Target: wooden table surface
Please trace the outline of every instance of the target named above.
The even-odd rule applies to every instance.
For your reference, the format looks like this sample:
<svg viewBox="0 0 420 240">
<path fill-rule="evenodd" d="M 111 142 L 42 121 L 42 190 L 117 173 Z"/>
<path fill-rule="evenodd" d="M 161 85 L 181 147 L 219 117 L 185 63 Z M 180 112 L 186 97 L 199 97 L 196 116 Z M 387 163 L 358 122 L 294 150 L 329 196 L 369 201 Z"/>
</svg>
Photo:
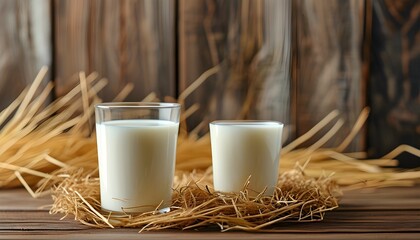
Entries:
<svg viewBox="0 0 420 240">
<path fill-rule="evenodd" d="M 368 189 L 346 192 L 341 201 L 340 208 L 326 214 L 324 221 L 308 223 L 281 223 L 276 228 L 281 233 L 256 233 L 234 232 L 221 233 L 216 229 L 212 229 L 196 231 L 180 231 L 176 230 L 138 233 L 138 229 L 97 229 L 88 227 L 78 223 L 70 216 L 61 221 L 59 215 L 49 215 L 47 205 L 51 203 L 50 198 L 32 199 L 24 189 L 0 190 L 0 239 L 130 239 L 223 239 L 242 239 L 246 238 L 255 239 L 415 239 L 420 240 L 420 186 L 405 188 L 387 188 L 374 190 Z"/>
</svg>

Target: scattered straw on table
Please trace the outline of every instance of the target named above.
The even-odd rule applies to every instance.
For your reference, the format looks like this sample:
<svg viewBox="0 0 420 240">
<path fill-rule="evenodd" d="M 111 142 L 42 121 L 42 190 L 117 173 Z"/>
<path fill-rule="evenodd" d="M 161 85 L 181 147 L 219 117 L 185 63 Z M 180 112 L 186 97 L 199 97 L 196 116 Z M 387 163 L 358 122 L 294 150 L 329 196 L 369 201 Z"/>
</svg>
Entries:
<svg viewBox="0 0 420 240">
<path fill-rule="evenodd" d="M 401 171 L 395 168 L 398 162 L 394 158 L 405 151 L 420 157 L 420 150 L 403 144 L 380 159 L 363 160 L 367 155 L 363 152 L 344 152 L 353 139 L 362 128 L 368 116 L 369 110 L 364 108 L 352 130 L 339 146 L 325 149 L 323 145 L 337 133 L 343 124 L 338 111 L 333 111 L 309 131 L 284 147 L 281 154 L 279 179 L 275 193 L 271 196 L 266 196 L 262 193 L 256 197 L 250 197 L 246 182 L 240 194 L 222 194 L 214 191 L 212 185 L 210 135 L 198 136 L 193 131 L 186 132 L 186 119 L 199 109 L 196 104 L 187 109 L 183 109 L 177 152 L 176 172 L 174 180 L 173 205 L 170 212 L 162 214 L 156 211 L 139 214 L 115 214 L 103 212 L 100 207 L 98 170 L 95 133 L 93 127 L 94 105 L 102 101 L 97 94 L 108 82 L 104 79 L 98 79 L 98 74 L 94 73 L 87 76 L 83 73 L 79 74 L 79 83 L 65 95 L 48 104 L 46 103 L 53 88 L 52 82 L 41 88 L 41 83 L 48 69 L 44 67 L 40 71 L 31 86 L 23 91 L 11 104 L 0 113 L 0 188 L 9 188 L 23 186 L 35 198 L 50 194 L 54 200 L 49 213 L 62 213 L 66 216 L 72 215 L 76 220 L 93 227 L 135 227 L 142 231 L 168 229 L 196 229 L 202 227 L 217 226 L 223 231 L 233 230 L 254 231 L 275 231 L 275 225 L 282 221 L 297 222 L 322 220 L 325 213 L 338 207 L 338 200 L 343 189 L 396 186 L 410 186 L 420 179 L 420 171 Z M 186 98 L 211 75 L 217 72 L 219 68 L 215 67 L 203 73 L 180 97 L 177 101 L 183 104 Z M 332 122 L 333 126 L 311 146 L 303 148 L 301 144 L 313 139 L 316 133 L 326 129 Z M 122 101 L 133 88 L 129 83 L 114 100 Z M 157 101 L 156 96 L 152 93 L 143 101 Z"/>
</svg>

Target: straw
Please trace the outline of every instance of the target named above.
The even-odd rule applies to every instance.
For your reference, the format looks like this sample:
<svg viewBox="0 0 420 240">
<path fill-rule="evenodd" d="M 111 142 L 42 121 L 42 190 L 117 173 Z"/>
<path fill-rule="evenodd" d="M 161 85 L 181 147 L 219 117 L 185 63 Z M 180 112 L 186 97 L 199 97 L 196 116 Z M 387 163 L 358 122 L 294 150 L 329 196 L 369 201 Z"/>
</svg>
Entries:
<svg viewBox="0 0 420 240">
<path fill-rule="evenodd" d="M 181 119 L 183 123 L 178 140 L 176 170 L 174 181 L 173 204 L 169 213 L 165 214 L 148 213 L 119 215 L 104 213 L 100 207 L 96 138 L 93 127 L 94 105 L 102 101 L 97 94 L 106 84 L 106 79 L 97 79 L 98 74 L 79 73 L 79 83 L 66 94 L 51 103 L 46 103 L 47 97 L 52 89 L 52 84 L 47 84 L 42 90 L 40 84 L 47 68 L 43 68 L 32 85 L 23 91 L 0 115 L 0 188 L 8 188 L 22 186 L 34 197 L 52 194 L 54 202 L 50 213 L 63 213 L 67 216 L 74 215 L 76 220 L 93 227 L 136 227 L 143 231 L 171 228 L 182 229 L 192 229 L 210 226 L 217 226 L 223 231 L 235 230 L 250 231 L 275 231 L 275 225 L 283 221 L 321 221 L 325 213 L 338 207 L 338 200 L 340 189 L 373 188 L 396 186 L 413 186 L 420 178 L 419 170 L 404 171 L 394 168 L 398 162 L 394 158 L 405 151 L 419 157 L 420 150 L 408 145 L 401 145 L 380 159 L 364 159 L 367 154 L 363 152 L 343 152 L 363 127 L 369 112 L 368 108 L 363 109 L 355 125 L 343 142 L 332 148 L 323 148 L 324 144 L 341 131 L 341 127 L 344 123 L 338 111 L 333 111 L 306 133 L 284 147 L 281 154 L 279 179 L 275 193 L 271 196 L 264 196 L 262 192 L 256 197 L 252 197 L 246 183 L 242 192 L 229 195 L 214 192 L 212 185 L 210 134 L 199 135 L 206 123 L 202 123 L 192 131 L 187 131 L 185 120 L 200 108 L 197 103 L 182 112 Z M 183 103 L 189 95 L 211 76 L 220 70 L 217 65 L 204 73 L 181 96 L 178 102 Z M 134 88 L 129 83 L 116 98 L 120 102 Z M 152 92 L 143 101 L 156 101 L 156 95 Z M 318 139 L 314 139 L 317 132 L 327 132 Z M 315 142 L 310 147 L 301 147 L 302 143 Z"/>
</svg>

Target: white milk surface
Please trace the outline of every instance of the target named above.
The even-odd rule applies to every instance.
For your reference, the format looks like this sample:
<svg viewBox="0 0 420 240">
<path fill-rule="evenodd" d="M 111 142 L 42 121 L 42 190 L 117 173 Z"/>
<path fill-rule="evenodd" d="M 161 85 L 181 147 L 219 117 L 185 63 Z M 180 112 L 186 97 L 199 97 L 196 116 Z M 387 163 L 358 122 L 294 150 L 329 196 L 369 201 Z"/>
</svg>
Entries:
<svg viewBox="0 0 420 240">
<path fill-rule="evenodd" d="M 111 211 L 117 211 L 121 212 L 123 207 L 125 212 L 141 212 L 153 210 L 163 201 L 160 209 L 169 207 L 171 203 L 172 185 L 175 165 L 176 145 L 179 124 L 173 122 L 161 120 L 116 120 L 96 124 L 100 174 L 101 204 L 103 209 Z"/>
<path fill-rule="evenodd" d="M 248 188 L 251 189 L 250 194 L 254 195 L 262 191 L 267 187 L 266 195 L 272 194 L 277 183 L 278 178 L 279 158 L 283 125 L 275 122 L 244 122 L 238 123 L 232 122 L 222 123 L 216 124 L 210 124 L 212 152 L 213 172 L 214 187 L 216 191 L 227 192 L 238 192 L 242 190 L 247 179 L 251 176 Z"/>
</svg>

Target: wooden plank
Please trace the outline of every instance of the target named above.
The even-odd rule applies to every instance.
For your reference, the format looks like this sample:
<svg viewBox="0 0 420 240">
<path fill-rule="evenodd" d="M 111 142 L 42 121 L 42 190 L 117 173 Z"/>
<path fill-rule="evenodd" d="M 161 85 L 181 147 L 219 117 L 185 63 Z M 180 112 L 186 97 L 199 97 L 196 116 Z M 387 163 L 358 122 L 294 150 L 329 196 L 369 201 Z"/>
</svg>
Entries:
<svg viewBox="0 0 420 240">
<path fill-rule="evenodd" d="M 286 233 L 295 233 L 299 235 L 305 234 L 328 233 L 328 235 L 335 233 L 346 233 L 350 234 L 354 233 L 358 234 L 363 233 L 416 233 L 420 234 L 419 223 L 420 225 L 420 211 L 367 211 L 359 212 L 355 211 L 349 212 L 336 211 L 328 215 L 323 222 L 301 223 L 296 223 L 284 222 L 271 229 L 283 234 Z M 48 216 L 48 212 L 8 212 L 8 215 L 0 212 L 0 233 L 12 233 L 16 234 L 31 231 L 38 231 L 44 234 L 51 234 L 51 231 L 55 232 L 60 231 L 66 234 L 74 236 L 74 232 L 86 234 L 104 234 L 102 233 L 117 234 L 120 236 L 130 235 L 138 231 L 140 228 L 128 229 L 97 229 L 86 226 L 69 219 L 59 221 L 52 216 Z M 219 229 L 214 228 L 210 229 L 206 228 L 198 231 L 203 236 L 214 237 L 218 236 Z M 197 231 L 185 231 L 169 230 L 150 233 L 159 235 L 163 232 L 170 232 L 174 235 L 182 235 L 186 234 L 197 233 Z M 228 233 L 224 237 L 233 236 Z"/>
<path fill-rule="evenodd" d="M 180 0 L 179 11 L 179 51 L 180 93 L 184 90 L 198 78 L 202 73 L 215 66 L 220 68 L 187 98 L 187 107 L 197 102 L 201 108 L 190 120 L 190 127 L 193 128 L 203 121 L 205 130 L 207 130 L 207 123 L 216 119 L 268 119 L 281 121 L 290 125 L 289 111 L 290 107 L 290 70 L 291 18 L 291 1 L 287 0 L 279 1 L 266 0 L 250 1 L 228 1 L 204 0 L 196 1 Z"/>
<path fill-rule="evenodd" d="M 84 228 L 85 229 L 89 228 L 89 227 L 78 224 L 71 224 L 55 220 L 53 221 L 30 222 L 9 222 L 1 223 L 0 228 L 0 235 L 3 231 L 3 233 L 8 232 L 15 232 L 15 231 L 19 232 L 42 231 L 46 232 L 51 231 L 63 230 L 70 231 L 79 231 Z"/>
<path fill-rule="evenodd" d="M 326 214 L 324 221 L 308 223 L 300 223 L 284 222 L 279 224 L 274 228 L 281 234 L 251 234 L 239 232 L 225 233 L 219 233 L 218 228 L 206 228 L 199 231 L 178 231 L 174 230 L 145 233 L 140 235 L 147 239 L 156 239 L 171 235 L 174 239 L 219 239 L 228 238 L 237 239 L 242 238 L 246 235 L 258 238 L 275 239 L 286 236 L 291 239 L 299 239 L 306 238 L 309 234 L 327 239 L 339 239 L 343 237 L 343 232 L 358 240 L 360 235 L 366 237 L 375 235 L 382 236 L 396 236 L 395 232 L 401 234 L 401 239 L 420 236 L 420 227 L 419 186 L 408 188 L 389 188 L 372 191 L 352 191 L 345 194 L 340 208 Z M 47 238 L 59 239 L 63 236 L 80 239 L 90 239 L 94 236 L 108 236 L 103 239 L 120 238 L 130 238 L 138 235 L 138 228 L 130 229 L 97 229 L 88 227 L 73 220 L 71 216 L 60 221 L 61 215 L 49 215 L 47 210 L 26 210 L 21 205 L 37 202 L 28 195 L 23 194 L 25 190 L 21 189 L 13 189 L 11 190 L 2 190 L 0 198 L 8 195 L 10 200 L 1 202 L 2 210 L 0 210 L 0 236 L 22 236 L 29 233 Z M 405 206 L 405 199 L 418 202 L 410 207 Z M 382 205 L 382 209 L 374 209 L 374 204 Z M 400 209 L 395 208 L 399 203 Z M 14 198 L 17 202 L 10 201 Z M 349 206 L 350 201 L 354 204 Z"/>
<path fill-rule="evenodd" d="M 319 222 L 303 222 L 299 223 L 293 222 L 284 222 L 270 228 L 282 233 L 290 233 L 294 232 L 307 233 L 331 233 L 346 232 L 351 233 L 374 232 L 420 232 L 420 210 L 398 210 L 394 211 L 384 210 L 379 211 L 365 210 L 359 211 L 353 210 L 351 211 L 336 211 L 328 213 L 323 221 Z M 70 216 L 64 220 L 58 220 L 63 216 L 55 215 L 50 215 L 45 211 L 0 211 L 0 231 L 32 231 L 36 230 L 40 231 L 61 230 L 80 230 L 87 229 L 94 230 L 73 220 Z M 213 228 L 203 228 L 198 230 L 204 232 L 217 232 L 221 230 L 213 226 Z"/>
<path fill-rule="evenodd" d="M 365 103 L 365 92 L 362 91 L 364 87 L 361 78 L 361 44 L 363 29 L 360 21 L 363 17 L 363 0 L 353 0 L 349 1 L 329 0 L 320 1 L 310 0 L 297 0 L 295 4 L 296 33 L 294 42 L 295 48 L 294 76 L 293 83 L 295 91 L 293 99 L 296 117 L 296 127 L 297 135 L 304 134 L 329 113 L 334 110 L 339 110 L 345 122 L 342 128 L 326 146 L 335 146 L 343 140 L 353 126 Z M 364 150 L 364 139 L 359 135 L 347 150 L 355 151 Z M 325 134 L 324 130 L 319 136 Z M 308 142 L 308 145 L 314 142 Z"/>
<path fill-rule="evenodd" d="M 419 240 L 419 233 L 368 233 L 350 234 L 344 233 L 318 234 L 314 233 L 308 234 L 289 233 L 283 234 L 264 234 L 242 233 L 235 233 L 231 232 L 225 233 L 216 233 L 206 234 L 194 232 L 158 232 L 148 233 L 148 232 L 139 234 L 135 231 L 114 229 L 115 230 L 98 230 L 94 232 L 84 231 L 79 231 L 70 235 L 66 234 L 69 232 L 58 231 L 43 233 L 31 231 L 26 234 L 12 235 L 8 235 L 4 237 L 0 235 L 0 239 L 27 239 L 30 233 L 30 239 L 98 239 L 102 240 L 113 239 L 125 239 L 129 240 L 140 239 L 148 240 L 163 239 L 186 240 L 200 239 L 201 240 L 226 239 L 236 240 L 251 239 L 263 239 L 304 240 L 308 239 L 319 240 L 325 240 L 332 239 L 336 240 L 353 239 L 363 240 L 384 239 Z"/>
<path fill-rule="evenodd" d="M 51 25 L 49 0 L 4 0 L 0 2 L 0 69 L 0 111 L 8 106 L 20 93 L 27 85 L 31 84 L 40 69 L 44 65 L 51 66 Z M 44 84 L 50 80 L 49 74 L 45 79 Z"/>
<path fill-rule="evenodd" d="M 382 1 L 372 1 L 373 7 L 371 57 L 371 65 L 369 91 L 369 100 L 372 111 L 369 127 L 368 141 L 369 145 L 369 153 L 371 157 L 379 157 L 387 153 L 400 144 L 408 144 L 420 149 L 420 36 L 420 1 L 409 1 L 397 2 L 380 0 Z M 420 158 L 407 154 L 399 157 L 401 167 L 411 167 L 420 166 Z"/>
<path fill-rule="evenodd" d="M 46 210 L 45 206 L 52 204 L 52 200 L 50 195 L 39 198 L 32 198 L 30 194 L 26 190 L 20 189 L 2 189 L 0 192 L 0 211 L 8 210 L 31 211 L 39 211 L 42 205 Z"/>
<path fill-rule="evenodd" d="M 420 191 L 416 191 L 409 187 L 398 187 L 393 188 L 371 189 L 365 189 L 353 190 L 348 192 L 344 192 L 344 195 L 340 202 L 340 206 L 339 210 L 351 211 L 356 210 L 420 210 Z"/>
<path fill-rule="evenodd" d="M 134 91 L 128 96 L 127 101 L 140 101 L 151 92 L 155 92 L 161 99 L 165 96 L 175 96 L 175 38 L 175 2 L 162 0 L 136 0 L 106 1 L 94 0 L 90 1 L 54 0 L 55 19 L 55 53 L 57 92 L 59 96 L 66 92 L 69 80 L 76 77 L 79 71 L 91 72 L 96 71 L 102 76 L 109 80 L 109 84 L 100 94 L 104 101 L 111 101 L 128 82 L 134 83 Z"/>
</svg>

